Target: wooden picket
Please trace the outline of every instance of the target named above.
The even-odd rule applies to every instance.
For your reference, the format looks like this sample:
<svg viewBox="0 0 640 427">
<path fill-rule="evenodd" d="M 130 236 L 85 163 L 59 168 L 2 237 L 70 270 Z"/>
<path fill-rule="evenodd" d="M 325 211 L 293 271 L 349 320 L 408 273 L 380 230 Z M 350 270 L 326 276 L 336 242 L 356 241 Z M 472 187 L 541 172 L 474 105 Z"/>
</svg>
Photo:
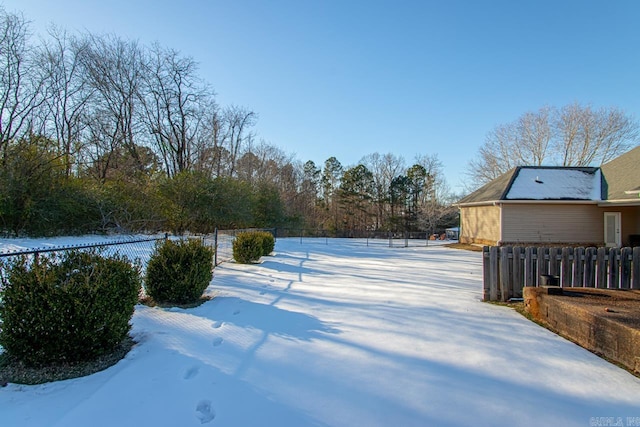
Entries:
<svg viewBox="0 0 640 427">
<path fill-rule="evenodd" d="M 507 301 L 512 298 L 522 297 L 523 286 L 538 286 L 542 283 L 541 276 L 556 280 L 561 287 L 594 287 L 612 289 L 640 289 L 640 247 L 628 248 L 593 248 L 524 247 L 514 246 L 492 247 L 484 246 L 483 251 L 483 300 L 488 301 Z"/>
</svg>

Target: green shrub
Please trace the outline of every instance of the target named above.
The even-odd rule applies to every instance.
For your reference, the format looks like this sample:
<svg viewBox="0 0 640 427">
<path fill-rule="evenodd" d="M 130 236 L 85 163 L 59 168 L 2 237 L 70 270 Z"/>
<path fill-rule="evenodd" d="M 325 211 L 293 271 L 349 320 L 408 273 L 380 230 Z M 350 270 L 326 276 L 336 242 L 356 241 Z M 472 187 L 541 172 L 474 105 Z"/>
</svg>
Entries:
<svg viewBox="0 0 640 427">
<path fill-rule="evenodd" d="M 200 239 L 188 239 L 177 241 L 166 240 L 157 245 L 148 263 L 146 276 L 145 287 L 147 294 L 153 298 L 157 303 L 166 304 L 187 304 L 197 302 L 202 296 L 212 279 L 214 249 L 204 245 Z"/>
<path fill-rule="evenodd" d="M 265 231 L 257 231 L 256 233 L 261 237 L 262 241 L 261 245 L 262 249 L 262 256 L 266 256 L 272 253 L 275 247 L 275 239 L 272 233 Z"/>
<path fill-rule="evenodd" d="M 237 234 L 233 242 L 233 256 L 237 263 L 245 264 L 257 262 L 263 254 L 264 250 L 262 245 L 263 237 L 256 232 L 242 232 Z"/>
<path fill-rule="evenodd" d="M 30 366 L 54 365 L 90 361 L 115 349 L 126 337 L 130 329 L 129 323 L 138 300 L 141 283 L 139 266 L 131 264 L 125 257 L 117 256 L 104 257 L 97 251 L 68 251 L 57 257 L 40 256 L 31 262 L 25 255 L 4 264 L 5 274 L 2 278 L 0 313 L 0 343 L 8 353 Z"/>
</svg>

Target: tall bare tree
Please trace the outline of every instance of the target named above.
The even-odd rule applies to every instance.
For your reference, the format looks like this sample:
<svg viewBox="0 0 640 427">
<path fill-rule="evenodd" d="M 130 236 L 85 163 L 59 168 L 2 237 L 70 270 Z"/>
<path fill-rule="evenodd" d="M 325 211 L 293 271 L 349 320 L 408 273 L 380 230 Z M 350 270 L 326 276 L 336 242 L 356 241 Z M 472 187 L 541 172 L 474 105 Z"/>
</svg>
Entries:
<svg viewBox="0 0 640 427">
<path fill-rule="evenodd" d="M 42 65 L 47 72 L 48 79 L 47 84 L 50 95 L 46 100 L 47 118 L 47 127 L 52 139 L 57 142 L 59 154 L 63 160 L 66 176 L 70 176 L 75 162 L 82 147 L 83 132 L 87 124 L 85 116 L 89 102 L 95 90 L 89 86 L 87 77 L 84 73 L 80 60 L 88 48 L 88 40 L 70 35 L 65 31 L 53 27 L 49 32 L 50 40 L 44 44 L 41 55 Z"/>
<path fill-rule="evenodd" d="M 242 153 L 242 149 L 245 144 L 253 139 L 254 135 L 251 129 L 255 124 L 257 120 L 257 114 L 254 112 L 242 107 L 232 105 L 224 109 L 222 116 L 223 127 L 224 129 L 222 140 L 222 146 L 227 149 L 229 166 L 229 176 L 235 176 L 236 172 L 237 162 Z"/>
<path fill-rule="evenodd" d="M 91 156 L 95 162 L 99 159 L 106 162 L 103 171 L 108 169 L 110 161 L 114 158 L 111 154 L 123 149 L 133 158 L 140 171 L 144 170 L 145 165 L 138 152 L 138 139 L 142 125 L 140 118 L 140 90 L 142 82 L 142 68 L 143 51 L 137 42 L 124 40 L 115 36 L 101 36 L 87 35 L 88 46 L 82 56 L 83 71 L 94 94 L 91 100 L 91 109 L 88 114 L 87 125 L 90 131 Z M 98 177 L 104 181 L 105 175 Z"/>
<path fill-rule="evenodd" d="M 561 108 L 557 113 L 555 124 L 557 136 L 554 148 L 557 163 L 566 166 L 576 166 L 605 163 L 627 150 L 631 143 L 638 140 L 639 134 L 638 123 L 622 111 L 616 108 L 608 108 L 594 109 L 590 106 L 584 106 L 574 103 Z"/>
<path fill-rule="evenodd" d="M 513 122 L 500 125 L 488 133 L 485 142 L 479 149 L 477 158 L 469 162 L 467 174 L 473 183 L 472 187 L 477 187 L 501 175 L 516 166 L 529 165 L 551 165 L 578 166 L 599 165 L 621 154 L 638 141 L 639 129 L 638 122 L 617 108 L 603 108 L 597 109 L 576 103 L 560 108 L 544 107 L 534 112 L 527 112 Z"/>
<path fill-rule="evenodd" d="M 8 13 L 0 5 L 0 154 L 3 158 L 8 144 L 12 141 L 29 133 L 32 126 L 33 112 L 42 105 L 46 97 L 46 93 L 44 89 L 45 77 L 35 60 L 33 47 L 29 43 L 29 24 L 21 14 Z"/>
<path fill-rule="evenodd" d="M 177 51 L 154 44 L 151 48 L 144 66 L 144 88 L 142 95 L 145 122 L 163 159 L 166 172 L 169 177 L 181 172 L 191 169 L 197 158 L 198 144 L 206 113 L 205 106 L 209 103 L 210 92 L 197 74 L 197 64 L 192 58 L 181 56 Z"/>
</svg>

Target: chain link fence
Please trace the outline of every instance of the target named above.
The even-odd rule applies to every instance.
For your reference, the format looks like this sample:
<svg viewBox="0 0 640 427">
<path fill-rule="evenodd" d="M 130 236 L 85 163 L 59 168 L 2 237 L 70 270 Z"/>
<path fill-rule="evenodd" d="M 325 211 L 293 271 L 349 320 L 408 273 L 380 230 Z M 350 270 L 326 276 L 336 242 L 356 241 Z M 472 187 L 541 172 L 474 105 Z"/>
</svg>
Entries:
<svg viewBox="0 0 640 427">
<path fill-rule="evenodd" d="M 69 239 L 76 240 L 83 243 L 75 244 L 67 244 L 43 243 L 39 246 L 26 248 L 13 245 L 0 250 L 0 262 L 8 262 L 13 257 L 23 256 L 34 257 L 45 255 L 54 257 L 66 251 L 73 250 L 84 250 L 99 249 L 107 256 L 116 254 L 126 256 L 129 260 L 139 262 L 143 273 L 157 243 L 169 239 L 175 240 L 184 239 L 201 239 L 205 245 L 216 249 L 215 251 L 214 266 L 233 259 L 233 241 L 238 233 L 249 231 L 269 231 L 275 235 L 275 229 L 253 228 L 251 229 L 217 230 L 213 234 L 201 235 L 170 236 L 166 234 L 154 236 L 132 236 L 123 238 L 109 239 L 105 237 L 105 241 L 91 242 L 85 242 L 92 239 L 86 238 L 84 243 L 82 237 Z"/>
<path fill-rule="evenodd" d="M 41 246 L 29 248 L 9 248 L 4 250 L 0 249 L 0 263 L 11 262 L 12 258 L 24 256 L 31 257 L 37 257 L 44 255 L 54 258 L 62 254 L 67 251 L 76 250 L 93 250 L 98 249 L 106 256 L 115 255 L 126 256 L 130 261 L 140 263 L 144 273 L 148 261 L 157 243 L 165 240 L 169 238 L 166 234 L 161 236 L 134 236 L 126 238 L 111 239 L 97 242 L 55 245 L 56 244 L 45 244 Z M 82 240 L 81 236 L 78 240 Z"/>
<path fill-rule="evenodd" d="M 447 239 L 445 234 L 435 234 L 424 231 L 384 231 L 362 230 L 340 230 L 334 231 L 318 229 L 301 229 L 279 228 L 274 231 L 276 238 L 299 238 L 301 243 L 307 240 L 314 239 L 323 239 L 328 245 L 331 239 L 353 239 L 354 241 L 363 242 L 368 246 L 387 246 L 391 248 L 428 246 L 432 244 L 447 242 L 452 242 Z"/>
</svg>

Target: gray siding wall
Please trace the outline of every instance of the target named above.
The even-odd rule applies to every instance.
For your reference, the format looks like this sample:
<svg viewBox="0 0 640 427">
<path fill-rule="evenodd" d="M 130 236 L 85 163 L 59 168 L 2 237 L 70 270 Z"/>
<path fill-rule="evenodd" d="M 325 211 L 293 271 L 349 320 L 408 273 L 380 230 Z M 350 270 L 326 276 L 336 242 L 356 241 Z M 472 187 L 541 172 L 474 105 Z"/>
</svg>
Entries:
<svg viewBox="0 0 640 427">
<path fill-rule="evenodd" d="M 502 209 L 502 244 L 521 243 L 536 243 L 601 244 L 604 239 L 603 211 L 595 205 L 581 204 L 503 204 Z"/>
</svg>

